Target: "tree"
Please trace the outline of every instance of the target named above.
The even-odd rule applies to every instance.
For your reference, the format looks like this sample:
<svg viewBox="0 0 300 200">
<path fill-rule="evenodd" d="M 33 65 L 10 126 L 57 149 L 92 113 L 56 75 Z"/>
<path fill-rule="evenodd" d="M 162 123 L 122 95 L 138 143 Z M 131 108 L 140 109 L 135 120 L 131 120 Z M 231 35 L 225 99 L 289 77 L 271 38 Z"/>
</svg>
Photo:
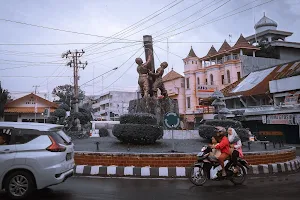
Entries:
<svg viewBox="0 0 300 200">
<path fill-rule="evenodd" d="M 65 85 L 57 86 L 57 87 L 53 89 L 52 94 L 53 94 L 59 97 L 59 102 L 66 104 L 69 106 L 71 106 L 70 103 L 72 99 L 73 101 L 74 95 L 74 89 L 72 85 L 67 84 Z M 85 95 L 84 94 L 84 90 L 83 92 L 80 88 L 79 90 L 79 99 L 83 99 Z"/>
<path fill-rule="evenodd" d="M 7 102 L 10 98 L 9 93 L 7 90 L 2 89 L 1 84 L 0 82 L 0 117 L 3 117 L 4 115 L 4 107 Z"/>
<path fill-rule="evenodd" d="M 259 57 L 261 57 L 270 58 L 279 59 L 280 57 L 279 53 L 274 46 L 271 46 L 269 42 L 265 41 L 261 41 L 257 46 L 261 49 L 255 54 Z"/>
</svg>

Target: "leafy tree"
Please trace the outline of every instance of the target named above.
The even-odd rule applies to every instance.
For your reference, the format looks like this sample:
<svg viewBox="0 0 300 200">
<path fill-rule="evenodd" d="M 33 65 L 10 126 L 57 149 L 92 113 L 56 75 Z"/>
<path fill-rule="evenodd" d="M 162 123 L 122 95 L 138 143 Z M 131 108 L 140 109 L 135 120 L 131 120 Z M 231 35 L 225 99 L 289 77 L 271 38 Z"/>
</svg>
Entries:
<svg viewBox="0 0 300 200">
<path fill-rule="evenodd" d="M 7 90 L 2 89 L 1 84 L 0 85 L 0 117 L 3 117 L 4 113 L 4 107 L 7 102 L 10 98 L 9 93 Z"/>
<path fill-rule="evenodd" d="M 259 57 L 272 58 L 278 59 L 280 58 L 279 53 L 276 49 L 275 47 L 270 45 L 269 42 L 263 41 L 261 41 L 257 46 L 261 49 L 255 54 Z"/>
<path fill-rule="evenodd" d="M 67 105 L 70 106 L 70 102 L 73 100 L 74 96 L 74 89 L 72 85 L 67 84 L 65 85 L 57 86 L 57 87 L 53 89 L 52 94 L 53 94 L 59 97 L 59 99 L 58 101 Z M 79 99 L 83 99 L 85 95 L 84 94 L 84 90 L 83 92 L 80 88 L 79 90 Z"/>
<path fill-rule="evenodd" d="M 66 115 L 66 111 L 63 109 L 56 109 L 53 114 L 55 117 L 61 118 L 65 118 Z"/>
<path fill-rule="evenodd" d="M 62 103 L 59 107 L 59 109 L 62 109 L 66 111 L 70 111 L 70 105 L 69 107 L 66 103 Z"/>
</svg>

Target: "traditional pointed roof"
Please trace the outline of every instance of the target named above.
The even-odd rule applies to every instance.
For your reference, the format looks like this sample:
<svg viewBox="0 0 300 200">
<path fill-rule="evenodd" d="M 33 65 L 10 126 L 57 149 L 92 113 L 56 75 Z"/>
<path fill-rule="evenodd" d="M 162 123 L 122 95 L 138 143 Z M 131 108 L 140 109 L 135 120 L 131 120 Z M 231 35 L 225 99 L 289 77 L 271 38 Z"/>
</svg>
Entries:
<svg viewBox="0 0 300 200">
<path fill-rule="evenodd" d="M 172 70 L 163 77 L 163 82 L 174 80 L 180 78 L 185 78 L 183 76 L 176 72 L 172 69 Z"/>
<path fill-rule="evenodd" d="M 206 56 L 207 57 L 214 55 L 218 53 L 213 45 L 212 45 Z"/>
<path fill-rule="evenodd" d="M 31 98 L 37 99 L 38 102 L 42 102 L 46 104 L 47 106 L 48 104 L 48 107 L 54 108 L 58 108 L 58 105 L 56 103 L 52 102 L 49 101 L 35 94 L 31 93 L 29 94 L 24 96 L 20 98 L 14 100 L 6 104 L 5 107 L 6 108 L 17 107 L 15 106 L 19 104 L 18 103 L 26 99 Z"/>
<path fill-rule="evenodd" d="M 243 48 L 254 49 L 260 49 L 256 47 L 248 43 L 248 42 L 242 34 L 241 34 L 239 38 L 235 44 L 232 48 L 233 49 Z"/>
<path fill-rule="evenodd" d="M 194 51 L 192 47 L 192 45 L 189 53 L 187 57 L 197 57 L 197 56 Z"/>
<path fill-rule="evenodd" d="M 220 48 L 218 52 L 219 53 L 227 51 L 231 49 L 231 47 L 226 40 L 225 40 L 221 47 Z"/>
</svg>

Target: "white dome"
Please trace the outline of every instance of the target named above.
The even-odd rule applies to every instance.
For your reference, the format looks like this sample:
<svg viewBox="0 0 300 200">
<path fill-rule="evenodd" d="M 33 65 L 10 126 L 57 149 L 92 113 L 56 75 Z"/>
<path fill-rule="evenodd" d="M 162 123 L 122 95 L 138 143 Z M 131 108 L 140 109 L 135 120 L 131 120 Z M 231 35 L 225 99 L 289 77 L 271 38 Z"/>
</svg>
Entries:
<svg viewBox="0 0 300 200">
<path fill-rule="evenodd" d="M 273 30 L 277 28 L 277 26 L 278 26 L 276 22 L 269 18 L 264 15 L 255 25 L 254 27 L 257 32 L 260 32 L 264 30 L 268 30 L 269 29 Z M 259 31 L 260 29 L 261 31 Z"/>
</svg>

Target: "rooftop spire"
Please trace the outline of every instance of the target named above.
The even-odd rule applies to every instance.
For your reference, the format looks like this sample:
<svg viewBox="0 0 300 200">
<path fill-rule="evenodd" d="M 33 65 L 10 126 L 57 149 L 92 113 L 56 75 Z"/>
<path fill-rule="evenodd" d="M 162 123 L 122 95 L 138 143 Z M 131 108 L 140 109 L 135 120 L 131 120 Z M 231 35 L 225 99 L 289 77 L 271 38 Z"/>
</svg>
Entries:
<svg viewBox="0 0 300 200">
<path fill-rule="evenodd" d="M 187 57 L 197 57 L 192 47 L 192 45 L 189 53 Z"/>
</svg>

